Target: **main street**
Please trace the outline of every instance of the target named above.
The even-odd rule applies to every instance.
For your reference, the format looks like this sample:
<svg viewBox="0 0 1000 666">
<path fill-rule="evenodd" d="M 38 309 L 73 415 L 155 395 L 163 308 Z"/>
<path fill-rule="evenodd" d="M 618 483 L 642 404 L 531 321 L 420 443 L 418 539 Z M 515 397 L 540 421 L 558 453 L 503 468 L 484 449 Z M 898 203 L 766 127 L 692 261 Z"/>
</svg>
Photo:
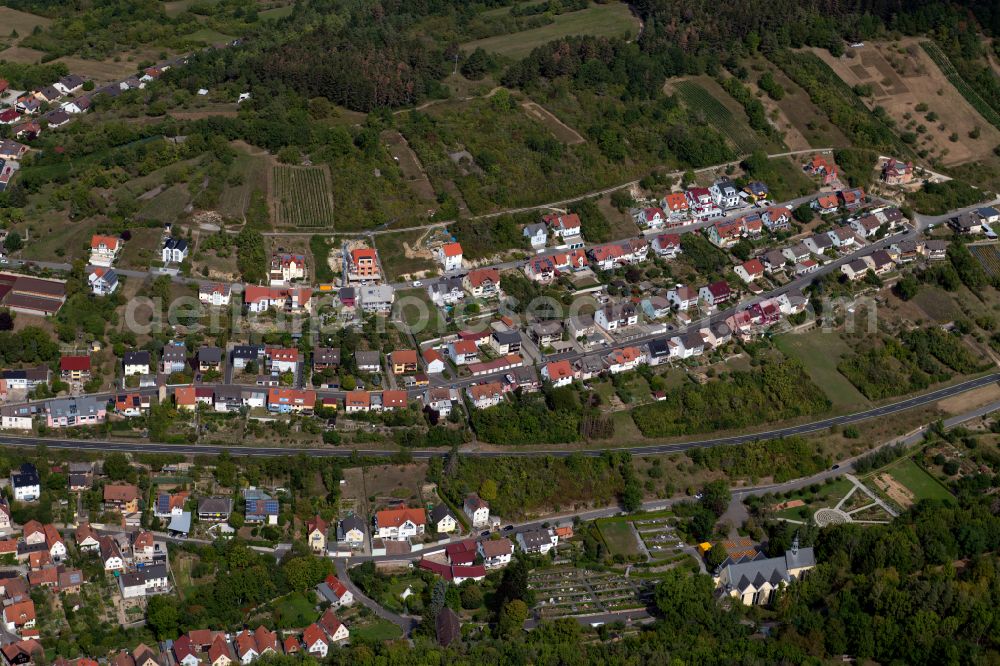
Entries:
<svg viewBox="0 0 1000 666">
<path fill-rule="evenodd" d="M 857 412 L 764 431 L 663 444 L 615 448 L 611 450 L 624 450 L 636 455 L 644 455 L 680 452 L 696 448 L 708 448 L 813 433 L 835 426 L 846 425 L 905 411 L 986 386 L 1000 381 L 1000 371 L 984 376 L 884 405 Z M 259 457 L 302 455 L 314 457 L 390 456 L 396 454 L 394 450 L 379 449 L 299 448 L 222 446 L 216 445 L 149 443 L 145 442 L 53 438 L 2 434 L 0 438 L 0 447 L 45 446 L 51 449 L 57 449 L 102 452 L 112 451 L 193 455 L 216 455 L 227 452 L 233 455 Z M 526 457 L 535 456 L 566 457 L 577 453 L 590 456 L 601 455 L 605 449 L 570 449 L 512 448 L 508 450 L 496 451 L 471 450 L 462 451 L 462 455 L 487 458 L 510 456 Z M 412 450 L 413 458 L 422 459 L 447 455 L 446 450 Z"/>
</svg>

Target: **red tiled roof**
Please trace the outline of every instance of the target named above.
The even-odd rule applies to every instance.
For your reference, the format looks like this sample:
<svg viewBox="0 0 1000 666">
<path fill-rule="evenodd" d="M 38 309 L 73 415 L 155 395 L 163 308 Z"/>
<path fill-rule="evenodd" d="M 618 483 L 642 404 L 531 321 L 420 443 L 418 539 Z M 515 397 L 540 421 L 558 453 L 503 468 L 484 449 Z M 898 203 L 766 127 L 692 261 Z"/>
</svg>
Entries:
<svg viewBox="0 0 1000 666">
<path fill-rule="evenodd" d="M 424 525 L 426 522 L 426 515 L 424 509 L 420 508 L 403 508 L 399 509 L 384 510 L 377 512 L 376 517 L 377 524 L 380 528 L 385 527 L 398 527 L 403 524 L 408 520 L 418 525 Z"/>
<path fill-rule="evenodd" d="M 63 371 L 89 371 L 91 367 L 91 360 L 89 356 L 80 355 L 82 356 L 62 356 L 60 359 L 60 369 Z"/>
</svg>

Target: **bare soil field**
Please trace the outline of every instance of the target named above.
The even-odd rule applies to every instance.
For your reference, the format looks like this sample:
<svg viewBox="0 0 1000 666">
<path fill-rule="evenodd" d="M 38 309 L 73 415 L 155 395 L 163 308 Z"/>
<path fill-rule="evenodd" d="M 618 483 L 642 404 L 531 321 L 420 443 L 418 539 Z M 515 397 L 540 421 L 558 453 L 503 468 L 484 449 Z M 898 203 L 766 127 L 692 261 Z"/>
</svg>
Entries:
<svg viewBox="0 0 1000 666">
<path fill-rule="evenodd" d="M 112 59 L 99 61 L 67 56 L 62 57 L 54 61 L 66 64 L 70 72 L 93 80 L 99 85 L 123 79 L 137 73 L 139 62 L 146 59 L 158 60 L 159 51 L 150 51 L 131 55 L 116 62 Z"/>
<path fill-rule="evenodd" d="M 419 159 L 403 136 L 396 130 L 386 130 L 381 134 L 381 139 L 386 142 L 387 148 L 399 166 L 408 185 L 418 197 L 425 201 L 436 202 L 436 194 Z"/>
<path fill-rule="evenodd" d="M 750 80 L 745 83 L 765 108 L 768 120 L 783 134 L 783 139 L 789 151 L 805 150 L 814 147 L 829 147 L 820 145 L 811 145 L 802 132 L 791 120 L 781 105 L 767 95 L 762 93 L 756 84 L 756 77 L 752 76 Z"/>
<path fill-rule="evenodd" d="M 896 122 L 899 132 L 915 132 L 918 136 L 916 151 L 926 150 L 929 156 L 939 158 L 943 164 L 950 165 L 979 160 L 991 154 L 993 149 L 1000 141 L 1000 132 L 972 108 L 913 39 L 904 39 L 899 41 L 867 43 L 864 48 L 852 50 L 842 58 L 834 58 L 828 51 L 816 48 L 812 51 L 821 58 L 850 86 L 863 85 L 870 86 L 873 97 L 864 99 L 870 107 L 882 106 Z M 968 134 L 979 127 L 980 137 L 972 140 Z M 917 111 L 916 106 L 926 104 L 926 110 Z"/>
<path fill-rule="evenodd" d="M 888 473 L 882 473 L 873 478 L 874 484 L 894 502 L 902 508 L 907 510 L 914 502 L 915 498 L 913 493 Z"/>
<path fill-rule="evenodd" d="M 572 145 L 585 143 L 586 140 L 574 129 L 565 124 L 549 111 L 535 102 L 532 101 L 522 102 L 522 107 L 529 117 L 543 124 L 553 135 L 557 139 L 561 142 L 568 145 Z"/>
</svg>

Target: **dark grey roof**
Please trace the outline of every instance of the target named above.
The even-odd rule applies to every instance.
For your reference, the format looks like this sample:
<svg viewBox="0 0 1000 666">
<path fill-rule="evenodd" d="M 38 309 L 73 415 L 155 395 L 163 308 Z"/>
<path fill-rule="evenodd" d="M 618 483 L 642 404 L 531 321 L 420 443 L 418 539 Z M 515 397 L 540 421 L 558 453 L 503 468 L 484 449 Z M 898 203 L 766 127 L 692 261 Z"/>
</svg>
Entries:
<svg viewBox="0 0 1000 666">
<path fill-rule="evenodd" d="M 254 360 L 258 358 L 260 351 L 259 347 L 250 345 L 238 345 L 233 348 L 232 353 L 232 358 L 237 359 Z"/>
<path fill-rule="evenodd" d="M 800 548 L 785 551 L 785 564 L 787 569 L 794 569 L 806 567 L 811 567 L 815 566 L 815 557 L 813 547 Z"/>
<path fill-rule="evenodd" d="M 314 364 L 321 364 L 340 365 L 341 353 L 340 348 L 317 347 L 314 351 L 313 360 Z"/>
<path fill-rule="evenodd" d="M 198 509 L 199 513 L 213 513 L 227 514 L 231 512 L 232 508 L 232 502 L 231 498 L 221 497 L 206 497 L 199 500 Z"/>
<path fill-rule="evenodd" d="M 520 332 L 513 330 L 495 330 L 492 334 L 493 338 L 502 344 L 511 344 L 520 342 Z"/>
<path fill-rule="evenodd" d="M 164 242 L 163 249 L 176 249 L 184 252 L 187 248 L 187 241 L 184 239 L 171 237 Z"/>
<path fill-rule="evenodd" d="M 668 341 L 664 338 L 651 340 L 648 345 L 651 358 L 652 357 L 665 357 L 670 355 Z"/>
<path fill-rule="evenodd" d="M 222 356 L 222 352 L 220 348 L 216 347 L 202 347 L 198 353 L 198 362 L 217 363 L 221 362 Z"/>
<path fill-rule="evenodd" d="M 432 523 L 436 524 L 449 515 L 454 518 L 454 514 L 447 505 L 442 502 L 439 504 L 431 511 L 430 516 Z"/>
<path fill-rule="evenodd" d="M 162 563 L 157 563 L 159 564 L 147 565 L 141 570 L 145 581 L 153 580 L 154 579 L 167 577 L 167 572 L 166 565 Z"/>
<path fill-rule="evenodd" d="M 125 352 L 124 357 L 124 361 L 125 365 L 140 365 L 144 364 L 148 365 L 150 362 L 150 353 L 147 351 L 133 351 L 131 352 Z"/>
<path fill-rule="evenodd" d="M 379 365 L 380 361 L 380 353 L 376 351 L 357 351 L 355 354 L 355 359 L 358 366 Z"/>
<path fill-rule="evenodd" d="M 539 529 L 527 532 L 524 532 L 520 535 L 527 548 L 536 548 L 552 541 L 548 531 Z"/>
</svg>

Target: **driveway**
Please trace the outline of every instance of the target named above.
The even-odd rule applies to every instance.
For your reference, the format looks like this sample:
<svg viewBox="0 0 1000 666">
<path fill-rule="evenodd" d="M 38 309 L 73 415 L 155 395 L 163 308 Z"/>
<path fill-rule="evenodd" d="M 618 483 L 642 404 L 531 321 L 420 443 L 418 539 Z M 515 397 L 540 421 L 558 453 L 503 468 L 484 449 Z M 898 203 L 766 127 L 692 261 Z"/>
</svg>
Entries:
<svg viewBox="0 0 1000 666">
<path fill-rule="evenodd" d="M 402 616 L 391 612 L 364 594 L 351 580 L 347 572 L 346 564 L 343 559 L 337 559 L 335 563 L 338 578 L 353 595 L 356 600 L 371 610 L 379 617 L 395 624 L 403 631 L 404 636 L 410 636 L 413 630 L 420 623 L 420 617 Z"/>
</svg>

